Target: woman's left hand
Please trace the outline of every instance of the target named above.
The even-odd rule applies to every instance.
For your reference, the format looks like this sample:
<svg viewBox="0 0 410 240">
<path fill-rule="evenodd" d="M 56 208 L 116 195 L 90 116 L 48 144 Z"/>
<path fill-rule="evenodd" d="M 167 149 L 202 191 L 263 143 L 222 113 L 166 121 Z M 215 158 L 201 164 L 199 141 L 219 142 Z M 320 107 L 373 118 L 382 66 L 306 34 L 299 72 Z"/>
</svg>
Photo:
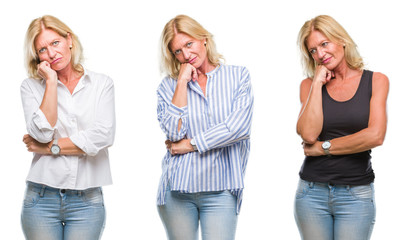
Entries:
<svg viewBox="0 0 410 240">
<path fill-rule="evenodd" d="M 23 137 L 23 141 L 26 145 L 28 151 L 40 154 L 51 154 L 50 150 L 50 146 L 51 142 L 49 143 L 41 143 L 36 140 L 29 135 L 30 134 L 25 134 Z"/>
<path fill-rule="evenodd" d="M 322 143 L 324 143 L 320 141 L 316 141 L 314 144 L 308 144 L 304 142 L 302 143 L 304 151 L 305 156 L 319 156 L 324 155 L 324 152 L 322 148 Z"/>
<path fill-rule="evenodd" d="M 167 148 L 173 156 L 174 155 L 181 154 L 185 154 L 191 152 L 195 151 L 194 150 L 190 142 L 191 139 L 182 139 L 182 140 L 175 142 L 169 141 L 171 140 L 166 140 L 165 143 Z"/>
</svg>

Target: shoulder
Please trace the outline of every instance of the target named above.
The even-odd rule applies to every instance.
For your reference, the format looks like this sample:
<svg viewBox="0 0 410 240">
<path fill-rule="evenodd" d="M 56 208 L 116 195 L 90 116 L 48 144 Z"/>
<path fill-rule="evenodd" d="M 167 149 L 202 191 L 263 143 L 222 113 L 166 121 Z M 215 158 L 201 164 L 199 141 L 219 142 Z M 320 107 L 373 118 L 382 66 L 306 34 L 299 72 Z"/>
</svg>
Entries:
<svg viewBox="0 0 410 240">
<path fill-rule="evenodd" d="M 216 74 L 220 75 L 220 77 L 225 78 L 230 81 L 249 82 L 250 82 L 251 77 L 249 71 L 246 67 L 242 66 L 232 65 L 227 65 L 221 64 L 220 68 Z"/>
<path fill-rule="evenodd" d="M 373 81 L 372 79 L 373 83 L 377 82 L 375 83 L 387 84 L 389 83 L 389 79 L 388 78 L 385 74 L 378 72 L 374 72 L 373 75 Z"/>
<path fill-rule="evenodd" d="M 90 82 L 92 86 L 99 88 L 110 88 L 114 86 L 114 83 L 111 77 L 102 73 L 99 73 L 91 71 L 87 69 L 85 69 L 84 72 L 84 81 L 88 81 Z"/>
<path fill-rule="evenodd" d="M 312 84 L 312 79 L 310 78 L 306 78 L 302 80 L 300 86 L 300 88 L 301 90 L 306 88 L 310 89 L 310 88 Z"/>
<path fill-rule="evenodd" d="M 21 88 L 23 88 L 33 86 L 40 86 L 44 80 L 40 80 L 32 78 L 27 78 L 23 80 L 21 84 Z"/>
<path fill-rule="evenodd" d="M 157 89 L 157 91 L 162 92 L 172 91 L 174 90 L 176 86 L 177 80 L 174 79 L 168 75 L 169 76 L 165 76 L 161 81 Z"/>
<path fill-rule="evenodd" d="M 220 68 L 222 71 L 235 72 L 248 73 L 249 75 L 249 70 L 245 67 L 244 66 L 232 65 L 228 65 L 222 64 L 221 63 Z"/>
<path fill-rule="evenodd" d="M 372 83 L 372 90 L 373 96 L 377 96 L 376 95 L 387 97 L 387 96 L 389 89 L 389 80 L 387 76 L 382 73 L 378 72 L 374 72 L 373 74 Z"/>
<path fill-rule="evenodd" d="M 373 89 L 384 89 L 388 90 L 389 85 L 389 81 L 388 77 L 384 74 L 379 72 L 374 72 L 373 75 L 372 81 Z"/>
<path fill-rule="evenodd" d="M 92 81 L 102 81 L 113 82 L 112 78 L 105 74 L 101 73 L 99 73 L 86 69 L 84 72 L 85 77 L 87 77 Z"/>
</svg>

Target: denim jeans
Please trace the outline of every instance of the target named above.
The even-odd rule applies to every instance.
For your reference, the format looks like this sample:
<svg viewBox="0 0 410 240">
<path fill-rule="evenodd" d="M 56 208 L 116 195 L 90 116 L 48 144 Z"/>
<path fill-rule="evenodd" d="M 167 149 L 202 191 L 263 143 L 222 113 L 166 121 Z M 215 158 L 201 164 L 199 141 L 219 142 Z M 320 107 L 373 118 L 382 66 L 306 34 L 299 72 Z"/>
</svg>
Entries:
<svg viewBox="0 0 410 240">
<path fill-rule="evenodd" d="M 158 211 L 166 231 L 169 240 L 194 240 L 198 239 L 198 233 L 199 223 L 201 228 L 202 240 L 231 240 L 235 239 L 235 234 L 237 222 L 236 205 L 238 199 L 228 191 L 207 192 L 193 193 L 182 193 L 168 190 L 166 193 L 166 204 L 162 206 L 158 206 Z"/>
<path fill-rule="evenodd" d="M 376 211 L 374 197 L 374 188 L 373 183 L 366 185 L 355 186 L 343 185 L 335 185 L 311 182 L 300 180 L 297 191 L 295 201 L 295 219 L 302 239 L 307 240 L 365 240 L 370 239 L 375 221 Z"/>
<path fill-rule="evenodd" d="M 92 188 L 82 191 L 58 189 L 52 188 L 44 185 L 28 182 L 25 195 L 21 216 L 21 222 L 24 234 L 27 240 L 97 240 L 101 238 L 105 223 L 105 210 L 102 192 L 101 188 Z"/>
</svg>

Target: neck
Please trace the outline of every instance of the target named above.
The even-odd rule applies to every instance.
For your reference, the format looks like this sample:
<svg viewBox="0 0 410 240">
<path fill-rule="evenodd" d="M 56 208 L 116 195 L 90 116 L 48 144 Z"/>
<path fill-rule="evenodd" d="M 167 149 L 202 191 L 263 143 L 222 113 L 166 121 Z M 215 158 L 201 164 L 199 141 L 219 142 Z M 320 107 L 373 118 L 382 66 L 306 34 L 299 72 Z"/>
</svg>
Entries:
<svg viewBox="0 0 410 240">
<path fill-rule="evenodd" d="M 344 80 L 348 78 L 354 71 L 354 70 L 349 68 L 346 62 L 347 61 L 342 61 L 333 71 L 335 75 L 335 78 L 343 81 Z"/>
<path fill-rule="evenodd" d="M 198 70 L 198 74 L 200 75 L 204 75 L 209 72 L 210 72 L 216 68 L 216 66 L 211 64 L 210 64 L 208 60 L 207 60 L 205 61 L 204 61 L 202 65 L 196 70 Z"/>
<path fill-rule="evenodd" d="M 58 78 L 63 84 L 65 84 L 69 83 L 74 80 L 78 78 L 79 73 L 75 71 L 71 65 L 70 63 L 67 67 L 57 72 Z"/>
</svg>

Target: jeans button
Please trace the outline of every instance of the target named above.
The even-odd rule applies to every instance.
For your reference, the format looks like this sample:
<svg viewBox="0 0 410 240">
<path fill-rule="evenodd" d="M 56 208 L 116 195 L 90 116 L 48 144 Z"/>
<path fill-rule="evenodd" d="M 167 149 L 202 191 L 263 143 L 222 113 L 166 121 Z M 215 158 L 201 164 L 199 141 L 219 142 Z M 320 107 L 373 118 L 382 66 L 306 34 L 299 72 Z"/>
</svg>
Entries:
<svg viewBox="0 0 410 240">
<path fill-rule="evenodd" d="M 64 194 L 66 191 L 65 189 L 61 189 L 60 192 Z"/>
</svg>

